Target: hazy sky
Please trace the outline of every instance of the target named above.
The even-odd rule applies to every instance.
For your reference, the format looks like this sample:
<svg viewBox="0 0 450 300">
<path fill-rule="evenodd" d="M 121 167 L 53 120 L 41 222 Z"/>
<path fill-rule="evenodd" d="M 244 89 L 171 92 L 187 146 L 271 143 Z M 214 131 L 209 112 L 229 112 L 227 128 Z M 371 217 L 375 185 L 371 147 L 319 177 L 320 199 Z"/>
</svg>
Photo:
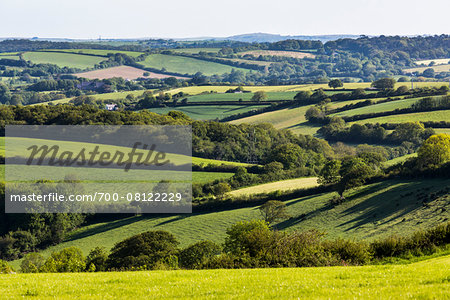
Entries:
<svg viewBox="0 0 450 300">
<path fill-rule="evenodd" d="M 228 36 L 237 34 L 259 32 L 294 35 L 332 34 L 405 35 L 450 33 L 450 0 L 307 0 L 277 0 L 273 1 L 259 0 L 162 0 L 158 1 L 128 0 L 0 0 L 0 37 L 51 37 L 96 38 L 100 35 L 104 38 L 178 37 Z"/>
</svg>

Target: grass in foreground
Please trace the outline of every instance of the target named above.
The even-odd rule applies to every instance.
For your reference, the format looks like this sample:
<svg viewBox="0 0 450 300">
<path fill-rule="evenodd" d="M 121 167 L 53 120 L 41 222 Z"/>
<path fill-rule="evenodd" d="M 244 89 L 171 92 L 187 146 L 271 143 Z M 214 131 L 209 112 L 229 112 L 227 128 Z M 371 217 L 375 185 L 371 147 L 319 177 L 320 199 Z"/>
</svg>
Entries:
<svg viewBox="0 0 450 300">
<path fill-rule="evenodd" d="M 290 299 L 294 298 L 349 299 L 355 298 L 364 299 L 403 299 L 407 298 L 426 299 L 444 299 L 450 297 L 449 281 L 450 275 L 450 255 L 405 265 L 389 265 L 345 267 L 293 268 L 265 269 L 206 270 L 149 271 L 135 272 L 40 274 L 22 274 L 0 275 L 0 293 L 3 297 L 15 299 L 31 296 L 41 299 L 56 298 L 60 299 L 75 298 L 104 299 L 128 299 L 145 298 L 149 299 L 172 298 L 193 298 L 197 299 L 212 298 L 228 299 L 232 298 L 243 299 L 271 299 L 275 298 Z"/>
</svg>

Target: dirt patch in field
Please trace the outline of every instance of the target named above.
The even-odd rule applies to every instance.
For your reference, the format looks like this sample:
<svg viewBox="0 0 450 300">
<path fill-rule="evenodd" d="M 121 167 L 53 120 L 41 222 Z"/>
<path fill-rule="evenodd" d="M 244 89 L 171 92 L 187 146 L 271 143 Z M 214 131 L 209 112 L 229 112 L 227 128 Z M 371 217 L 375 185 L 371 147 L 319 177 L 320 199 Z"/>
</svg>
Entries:
<svg viewBox="0 0 450 300">
<path fill-rule="evenodd" d="M 280 56 L 298 58 L 300 59 L 305 58 L 315 58 L 315 55 L 310 53 L 303 52 L 287 51 L 282 51 L 262 50 L 254 50 L 252 51 L 248 51 L 240 53 L 242 55 L 251 55 L 256 57 L 261 55 L 266 56 Z"/>
<path fill-rule="evenodd" d="M 86 72 L 75 74 L 73 75 L 80 77 L 90 79 L 106 79 L 116 77 L 120 77 L 131 80 L 136 79 L 140 77 L 145 78 L 157 78 L 161 79 L 170 77 L 174 77 L 178 79 L 187 79 L 187 77 L 174 76 L 170 75 L 151 72 L 148 72 L 150 76 L 144 76 L 143 74 L 148 71 L 128 66 L 117 66 L 119 67 L 114 67 L 102 69 Z"/>
</svg>

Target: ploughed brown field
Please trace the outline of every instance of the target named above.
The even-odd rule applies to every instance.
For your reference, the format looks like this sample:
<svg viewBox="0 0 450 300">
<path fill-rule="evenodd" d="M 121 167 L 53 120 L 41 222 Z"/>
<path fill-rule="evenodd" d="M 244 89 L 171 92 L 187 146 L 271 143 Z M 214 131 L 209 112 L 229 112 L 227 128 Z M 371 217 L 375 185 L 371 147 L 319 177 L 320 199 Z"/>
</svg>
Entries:
<svg viewBox="0 0 450 300">
<path fill-rule="evenodd" d="M 148 72 L 150 76 L 146 76 L 142 75 L 147 71 L 137 68 L 128 66 L 118 66 L 114 67 L 102 69 L 86 72 L 74 74 L 79 77 L 90 79 L 105 79 L 117 77 L 122 77 L 122 78 L 131 80 L 136 79 L 140 77 L 147 78 L 158 78 L 162 79 L 163 78 L 174 77 L 180 79 L 186 79 L 186 77 L 175 76 L 150 72 Z"/>
<path fill-rule="evenodd" d="M 310 53 L 301 52 L 289 51 L 285 51 L 265 50 L 254 50 L 252 51 L 247 51 L 239 53 L 240 55 L 244 55 L 261 56 L 259 55 L 268 56 L 280 56 L 298 58 L 315 58 L 315 55 Z"/>
</svg>

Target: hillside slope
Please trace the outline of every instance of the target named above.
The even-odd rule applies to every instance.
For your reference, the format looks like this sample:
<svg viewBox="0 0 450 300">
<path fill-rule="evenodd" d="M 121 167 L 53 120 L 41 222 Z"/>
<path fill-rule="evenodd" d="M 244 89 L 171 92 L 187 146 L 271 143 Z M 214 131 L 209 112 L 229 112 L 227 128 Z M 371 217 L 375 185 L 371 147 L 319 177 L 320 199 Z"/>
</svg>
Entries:
<svg viewBox="0 0 450 300">
<path fill-rule="evenodd" d="M 327 232 L 329 238 L 339 237 L 361 239 L 372 239 L 398 233 L 402 235 L 408 235 L 419 229 L 426 229 L 450 219 L 450 208 L 449 193 L 450 179 L 388 181 L 372 184 L 353 191 L 347 197 L 348 201 L 338 206 L 330 206 L 329 201 L 337 194 L 333 193 L 327 193 L 286 201 L 291 218 L 276 224 L 276 228 L 282 230 L 301 230 L 316 229 Z M 96 246 L 101 245 L 109 249 L 116 243 L 130 236 L 150 230 L 166 230 L 172 232 L 179 240 L 182 246 L 186 246 L 194 242 L 202 240 L 210 240 L 220 243 L 224 241 L 226 229 L 236 222 L 243 220 L 261 219 L 257 206 L 213 212 L 197 213 L 181 215 L 150 217 L 138 216 L 87 226 L 75 232 L 63 243 L 43 251 L 45 256 L 58 249 L 70 246 L 78 246 L 86 253 Z M 433 199 L 423 195 L 431 194 L 440 195 Z"/>
</svg>

